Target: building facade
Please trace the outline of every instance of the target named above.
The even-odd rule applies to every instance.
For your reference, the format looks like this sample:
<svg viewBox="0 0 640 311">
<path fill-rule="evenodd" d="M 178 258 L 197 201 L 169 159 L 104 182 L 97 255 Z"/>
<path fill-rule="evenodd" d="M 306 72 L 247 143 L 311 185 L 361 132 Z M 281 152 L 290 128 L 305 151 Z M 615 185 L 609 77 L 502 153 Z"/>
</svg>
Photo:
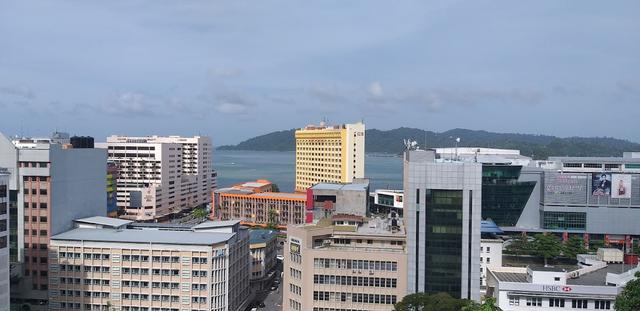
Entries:
<svg viewBox="0 0 640 311">
<path fill-rule="evenodd" d="M 0 134 L 0 166 L 7 167 L 10 174 L 9 187 L 9 210 L 10 228 L 17 228 L 10 231 L 10 261 L 16 264 L 12 266 L 12 283 L 11 290 L 13 299 L 37 304 L 46 301 L 48 285 L 48 245 L 51 236 L 70 229 L 75 218 L 98 215 L 106 215 L 106 204 L 105 187 L 106 173 L 105 169 L 106 155 L 104 150 L 87 148 L 76 149 L 56 143 L 49 139 L 20 139 L 11 141 Z"/>
<path fill-rule="evenodd" d="M 9 229 L 9 217 L 8 213 L 9 195 L 9 172 L 4 168 L 0 168 L 0 311 L 9 311 L 10 299 L 9 295 L 10 291 L 10 264 Z"/>
<path fill-rule="evenodd" d="M 483 290 L 486 288 L 486 282 L 487 268 L 502 267 L 503 240 L 499 239 L 495 239 L 482 238 L 480 246 L 480 272 L 481 274 L 480 285 Z"/>
<path fill-rule="evenodd" d="M 435 150 L 407 150 L 404 156 L 404 216 L 407 223 L 408 271 L 407 287 L 409 293 L 423 292 L 428 293 L 447 292 L 453 297 L 480 301 L 480 270 L 481 208 L 482 188 L 481 183 L 482 165 L 478 163 L 454 161 L 445 162 L 437 160 Z"/>
<path fill-rule="evenodd" d="M 331 218 L 326 218 L 315 224 L 288 226 L 288 239 L 284 249 L 283 309 L 295 311 L 366 310 L 392 310 L 394 304 L 402 299 L 406 293 L 406 272 L 405 231 L 400 219 L 375 219 L 366 224 L 363 217 L 348 215 L 338 215 Z"/>
<path fill-rule="evenodd" d="M 52 237 L 50 256 L 50 310 L 105 310 L 109 307 L 124 311 L 201 310 L 230 311 L 244 310 L 251 297 L 249 293 L 249 238 L 247 230 L 240 227 L 238 222 L 208 223 L 191 228 L 167 228 L 118 223 L 122 220 L 97 217 L 83 220 L 79 227 Z"/>
<path fill-rule="evenodd" d="M 107 215 L 110 217 L 117 217 L 119 211 L 117 203 L 117 187 L 118 169 L 115 163 L 111 162 L 107 162 L 107 182 L 106 187 L 107 195 Z"/>
<path fill-rule="evenodd" d="M 369 203 L 370 197 L 369 179 L 356 179 L 352 182 L 343 184 L 333 183 L 319 183 L 307 189 L 307 223 L 311 223 L 315 219 L 319 219 L 333 215 L 340 214 L 346 214 L 360 216 L 364 217 L 369 215 Z"/>
<path fill-rule="evenodd" d="M 251 273 L 250 280 L 253 282 L 257 282 L 268 278 L 270 274 L 276 266 L 277 246 L 277 232 L 273 230 L 264 230 L 258 229 L 250 231 L 250 247 L 252 264 L 251 265 Z"/>
<path fill-rule="evenodd" d="M 634 278 L 634 273 L 640 269 L 631 265 L 608 265 L 602 262 L 592 261 L 590 266 L 571 271 L 550 267 L 528 267 L 524 268 L 510 267 L 490 267 L 487 274 L 487 295 L 495 298 L 498 306 L 505 311 L 565 310 L 615 310 L 615 298 L 622 291 L 625 284 Z"/>
<path fill-rule="evenodd" d="M 257 180 L 254 182 L 247 182 L 230 187 L 216 190 L 213 195 L 213 207 L 211 217 L 215 219 L 225 220 L 236 219 L 242 220 L 243 224 L 254 226 L 265 226 L 270 223 L 276 224 L 284 228 L 289 224 L 300 224 L 305 222 L 305 208 L 307 200 L 307 196 L 299 193 L 292 193 L 272 192 L 276 189 L 274 184 L 266 180 Z"/>
<path fill-rule="evenodd" d="M 216 187 L 216 174 L 212 167 L 212 153 L 213 147 L 210 138 L 200 136 L 188 137 L 170 136 L 166 137 L 156 136 L 139 137 L 117 136 L 109 136 L 106 143 L 96 145 L 108 149 L 108 159 L 117 165 L 119 172 L 117 180 L 117 205 L 126 213 L 121 217 L 142 221 L 164 218 L 187 209 L 210 203 L 211 199 L 211 193 Z"/>
<path fill-rule="evenodd" d="M 347 183 L 356 178 L 364 178 L 365 128 L 364 123 L 346 124 L 331 126 L 327 126 L 323 122 L 318 126 L 310 125 L 295 132 L 296 146 L 296 191 L 304 192 L 308 188 L 318 183 Z"/>
</svg>

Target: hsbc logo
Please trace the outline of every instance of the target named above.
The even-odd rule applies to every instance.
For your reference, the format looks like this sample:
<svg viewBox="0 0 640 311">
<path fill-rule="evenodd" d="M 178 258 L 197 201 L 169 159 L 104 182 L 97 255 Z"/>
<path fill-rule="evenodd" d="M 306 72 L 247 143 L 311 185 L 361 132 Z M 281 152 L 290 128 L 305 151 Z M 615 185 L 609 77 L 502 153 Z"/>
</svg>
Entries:
<svg viewBox="0 0 640 311">
<path fill-rule="evenodd" d="M 573 290 L 572 287 L 568 286 L 549 285 L 548 285 L 543 285 L 542 287 L 543 291 L 548 292 L 570 292 Z"/>
</svg>

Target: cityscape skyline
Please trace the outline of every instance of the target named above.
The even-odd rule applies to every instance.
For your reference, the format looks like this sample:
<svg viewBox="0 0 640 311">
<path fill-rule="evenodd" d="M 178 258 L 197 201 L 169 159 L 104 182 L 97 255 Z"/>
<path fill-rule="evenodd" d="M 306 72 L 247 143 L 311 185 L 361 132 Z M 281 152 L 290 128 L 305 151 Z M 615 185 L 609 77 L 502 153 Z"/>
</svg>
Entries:
<svg viewBox="0 0 640 311">
<path fill-rule="evenodd" d="M 638 123 L 632 119 L 639 112 L 640 84 L 636 74 L 640 68 L 639 20 L 634 16 L 640 3 L 625 1 L 604 7 L 596 1 L 582 2 L 579 8 L 551 0 L 516 4 L 505 1 L 449 2 L 408 2 L 391 5 L 380 2 L 352 3 L 290 4 L 284 14 L 278 2 L 265 2 L 261 4 L 209 2 L 151 4 L 145 1 L 94 3 L 8 1 L 2 4 L 0 34 L 5 39 L 0 54 L 0 109 L 13 116 L 0 126 L 0 131 L 8 134 L 41 135 L 56 129 L 103 138 L 111 134 L 209 135 L 216 145 L 235 143 L 262 133 L 304 126 L 327 116 L 332 124 L 364 119 L 370 128 L 390 129 L 401 125 L 440 131 L 458 127 L 501 132 L 519 132 L 565 136 L 611 136 L 637 141 Z M 37 119 L 41 133 L 33 133 L 28 123 Z M 545 118 L 546 126 L 521 120 Z"/>
</svg>

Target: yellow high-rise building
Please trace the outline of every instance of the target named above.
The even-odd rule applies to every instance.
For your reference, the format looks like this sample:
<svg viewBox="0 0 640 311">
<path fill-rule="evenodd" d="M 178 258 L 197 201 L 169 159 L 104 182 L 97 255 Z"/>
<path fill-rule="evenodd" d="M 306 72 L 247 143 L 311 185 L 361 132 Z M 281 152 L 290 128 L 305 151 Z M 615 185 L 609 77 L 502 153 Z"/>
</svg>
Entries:
<svg viewBox="0 0 640 311">
<path fill-rule="evenodd" d="M 295 132 L 296 144 L 296 191 L 304 191 L 315 184 L 324 182 L 333 183 L 344 183 L 351 182 L 355 178 L 364 178 L 365 127 L 364 123 L 359 122 L 354 124 L 347 124 L 331 126 L 326 126 L 323 122 L 318 126 L 310 125 Z"/>
</svg>

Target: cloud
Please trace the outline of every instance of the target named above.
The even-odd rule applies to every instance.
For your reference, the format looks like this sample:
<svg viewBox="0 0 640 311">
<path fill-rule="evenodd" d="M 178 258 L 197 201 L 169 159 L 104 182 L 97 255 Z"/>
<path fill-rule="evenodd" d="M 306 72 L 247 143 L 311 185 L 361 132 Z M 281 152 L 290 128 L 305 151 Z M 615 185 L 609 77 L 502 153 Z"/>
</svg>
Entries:
<svg viewBox="0 0 640 311">
<path fill-rule="evenodd" d="M 212 68 L 207 71 L 207 75 L 214 78 L 233 78 L 241 76 L 243 73 L 241 69 L 237 68 Z"/>
<path fill-rule="evenodd" d="M 377 81 L 370 83 L 368 90 L 369 94 L 373 97 L 380 97 L 383 95 L 383 91 L 381 83 Z"/>
<path fill-rule="evenodd" d="M 218 94 L 214 95 L 212 99 L 204 98 L 205 101 L 213 101 L 214 105 L 214 109 L 218 112 L 223 114 L 234 115 L 246 115 L 250 113 L 255 107 L 254 100 L 253 100 L 245 95 L 238 94 L 233 92 L 226 92 L 222 94 Z"/>
<path fill-rule="evenodd" d="M 424 108 L 430 112 L 438 112 L 450 107 L 469 107 L 498 104 L 505 105 L 532 105 L 541 102 L 544 97 L 542 92 L 516 90 L 481 90 L 459 89 L 442 89 L 432 90 L 428 89 L 404 90 L 394 90 L 383 93 L 381 84 L 373 82 L 368 89 L 369 98 L 367 103 L 374 108 L 381 109 L 395 110 L 400 106 L 416 106 Z"/>
<path fill-rule="evenodd" d="M 221 103 L 216 105 L 215 107 L 218 112 L 226 114 L 243 114 L 247 113 L 248 109 L 248 107 L 244 105 L 237 103 L 227 102 L 223 102 Z"/>
<path fill-rule="evenodd" d="M 29 87 L 23 86 L 0 86 L 0 95 L 3 95 L 25 99 L 29 99 L 30 100 L 35 98 L 35 93 Z"/>
<path fill-rule="evenodd" d="M 323 85 L 315 84 L 304 91 L 311 98 L 319 101 L 323 103 L 343 104 L 349 101 L 349 90 L 340 88 L 334 85 Z M 353 94 L 350 95 L 353 96 Z"/>
</svg>

